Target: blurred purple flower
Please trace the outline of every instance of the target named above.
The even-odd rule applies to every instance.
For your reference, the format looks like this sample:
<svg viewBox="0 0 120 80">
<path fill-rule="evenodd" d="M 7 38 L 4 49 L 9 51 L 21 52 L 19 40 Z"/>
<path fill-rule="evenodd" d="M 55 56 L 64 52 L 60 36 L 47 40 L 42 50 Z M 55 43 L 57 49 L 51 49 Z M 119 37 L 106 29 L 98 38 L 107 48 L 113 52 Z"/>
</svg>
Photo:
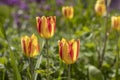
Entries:
<svg viewBox="0 0 120 80">
<path fill-rule="evenodd" d="M 120 9 L 120 0 L 111 0 L 110 7 L 109 5 L 109 10 Z"/>
<path fill-rule="evenodd" d="M 49 5 L 45 5 L 43 8 L 46 10 L 50 10 L 50 6 Z"/>
<path fill-rule="evenodd" d="M 47 0 L 36 0 L 37 3 L 44 2 Z"/>
<path fill-rule="evenodd" d="M 26 20 L 27 19 L 28 20 L 30 18 L 29 15 L 24 15 L 24 19 Z"/>
<path fill-rule="evenodd" d="M 7 0 L 7 2 L 11 5 L 18 5 L 20 2 L 20 0 Z"/>
<path fill-rule="evenodd" d="M 21 2 L 19 6 L 20 6 L 21 9 L 27 10 L 28 9 L 28 5 L 24 2 Z"/>
<path fill-rule="evenodd" d="M 12 14 L 14 21 L 15 24 L 19 27 L 21 27 L 21 23 L 19 17 L 21 16 L 18 14 Z"/>
<path fill-rule="evenodd" d="M 1 5 L 2 4 L 14 6 L 12 5 L 19 5 L 20 4 L 20 0 L 0 0 Z"/>
<path fill-rule="evenodd" d="M 60 11 L 56 10 L 58 11 L 55 12 L 56 16 L 60 16 L 61 15 Z"/>
<path fill-rule="evenodd" d="M 57 5 L 63 5 L 64 3 L 64 1 L 62 0 L 56 0 Z"/>
<path fill-rule="evenodd" d="M 37 2 L 35 3 L 45 2 L 47 0 L 28 0 L 31 2 Z"/>
</svg>

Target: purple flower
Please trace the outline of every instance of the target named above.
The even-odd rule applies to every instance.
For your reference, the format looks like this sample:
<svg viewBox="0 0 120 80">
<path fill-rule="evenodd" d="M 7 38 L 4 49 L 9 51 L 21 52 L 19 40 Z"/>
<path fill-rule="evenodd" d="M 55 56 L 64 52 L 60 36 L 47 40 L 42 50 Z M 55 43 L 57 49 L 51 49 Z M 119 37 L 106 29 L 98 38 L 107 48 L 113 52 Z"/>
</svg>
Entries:
<svg viewBox="0 0 120 80">
<path fill-rule="evenodd" d="M 18 5 L 20 2 L 20 0 L 7 0 L 7 2 L 11 5 Z"/>
<path fill-rule="evenodd" d="M 21 2 L 20 4 L 20 8 L 26 10 L 28 9 L 28 5 L 24 2 Z"/>
<path fill-rule="evenodd" d="M 12 14 L 14 21 L 15 24 L 19 27 L 21 27 L 21 23 L 19 17 L 20 19 L 20 14 Z"/>
<path fill-rule="evenodd" d="M 50 6 L 49 5 L 45 5 L 43 8 L 46 10 L 50 10 Z"/>
<path fill-rule="evenodd" d="M 62 0 L 56 0 L 57 5 L 63 5 L 64 3 L 64 1 Z"/>
<path fill-rule="evenodd" d="M 36 0 L 37 3 L 44 2 L 47 0 Z"/>
<path fill-rule="evenodd" d="M 111 0 L 111 2 L 109 8 L 110 10 L 119 9 L 120 9 L 120 0 Z"/>
<path fill-rule="evenodd" d="M 1 5 L 2 4 L 9 5 L 13 6 L 11 5 L 19 5 L 20 4 L 20 0 L 0 0 Z"/>
</svg>

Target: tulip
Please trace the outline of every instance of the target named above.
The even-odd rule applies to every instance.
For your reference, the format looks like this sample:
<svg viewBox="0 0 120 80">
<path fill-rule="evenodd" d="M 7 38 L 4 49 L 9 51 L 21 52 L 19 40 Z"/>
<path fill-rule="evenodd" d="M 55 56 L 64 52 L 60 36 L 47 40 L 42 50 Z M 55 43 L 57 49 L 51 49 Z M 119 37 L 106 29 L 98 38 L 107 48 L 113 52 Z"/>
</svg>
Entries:
<svg viewBox="0 0 120 80">
<path fill-rule="evenodd" d="M 116 17 L 118 16 L 112 16 L 111 20 L 112 24 L 112 27 L 116 30 L 120 31 L 120 16 Z"/>
<path fill-rule="evenodd" d="M 39 51 L 39 48 L 38 41 L 37 37 L 33 34 L 31 37 L 25 36 L 24 35 L 21 39 L 22 48 L 24 53 L 27 57 L 33 57 L 37 55 L 38 55 Z"/>
<path fill-rule="evenodd" d="M 40 18 L 41 17 L 36 17 L 37 26 L 37 30 L 41 37 L 46 38 L 46 39 L 51 38 L 54 34 L 56 27 L 56 17 L 54 16 L 53 18 L 52 16 L 48 17 L 43 16 Z"/>
<path fill-rule="evenodd" d="M 62 7 L 62 12 L 65 17 L 69 19 L 73 18 L 74 12 L 74 8 L 71 6 L 65 6 L 67 7 Z"/>
<path fill-rule="evenodd" d="M 105 0 L 97 0 L 97 1 L 95 5 L 95 11 L 97 15 L 101 16 L 105 16 L 107 12 L 106 9 L 106 7 Z"/>
<path fill-rule="evenodd" d="M 75 62 L 78 58 L 78 56 L 80 45 L 80 40 L 76 40 L 72 39 L 73 40 L 68 41 L 64 39 L 60 40 L 62 41 L 58 41 L 59 49 L 59 53 L 60 57 L 63 61 L 64 62 L 67 64 L 71 64 Z"/>
</svg>

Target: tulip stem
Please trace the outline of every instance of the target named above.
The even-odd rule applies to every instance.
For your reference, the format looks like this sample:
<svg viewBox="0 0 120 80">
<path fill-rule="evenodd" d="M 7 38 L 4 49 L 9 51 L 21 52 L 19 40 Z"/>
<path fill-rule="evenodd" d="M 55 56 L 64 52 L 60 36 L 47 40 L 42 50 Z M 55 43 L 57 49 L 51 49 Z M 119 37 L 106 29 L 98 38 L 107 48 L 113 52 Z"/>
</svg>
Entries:
<svg viewBox="0 0 120 80">
<path fill-rule="evenodd" d="M 70 73 L 70 67 L 71 67 L 69 63 L 68 68 L 68 80 L 71 80 L 71 73 L 70 75 L 71 71 Z"/>
<path fill-rule="evenodd" d="M 101 69 L 104 59 L 105 53 L 106 50 L 108 37 L 110 32 L 109 33 L 108 26 L 108 11 L 105 18 L 105 35 L 104 39 L 103 48 L 101 51 L 101 54 L 99 62 L 99 68 Z M 106 9 L 107 11 L 107 6 Z M 107 5 L 107 2 L 106 3 Z"/>
<path fill-rule="evenodd" d="M 32 65 L 33 61 L 32 58 L 29 58 L 29 62 L 30 72 L 30 80 L 33 80 L 33 76 L 34 72 L 33 63 Z"/>
<path fill-rule="evenodd" d="M 117 37 L 117 41 L 116 45 L 117 43 L 116 48 L 116 53 L 117 51 L 116 56 L 116 77 L 115 75 L 116 79 L 117 80 L 118 80 L 118 74 L 119 62 L 119 44 L 118 46 L 119 42 L 119 38 L 118 35 L 119 36 L 118 32 L 116 37 Z"/>
<path fill-rule="evenodd" d="M 46 76 L 47 80 L 49 80 L 49 59 L 48 46 L 48 39 L 46 39 L 46 50 L 47 56 L 47 60 L 46 69 L 47 67 L 46 72 L 47 73 Z"/>
</svg>

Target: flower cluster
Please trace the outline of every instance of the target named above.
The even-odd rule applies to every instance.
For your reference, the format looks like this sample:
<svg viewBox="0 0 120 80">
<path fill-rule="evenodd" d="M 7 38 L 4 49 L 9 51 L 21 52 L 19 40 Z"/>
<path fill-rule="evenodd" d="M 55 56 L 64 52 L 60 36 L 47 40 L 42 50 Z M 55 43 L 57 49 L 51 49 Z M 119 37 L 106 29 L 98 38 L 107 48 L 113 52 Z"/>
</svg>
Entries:
<svg viewBox="0 0 120 80">
<path fill-rule="evenodd" d="M 66 39 L 62 39 L 62 40 L 58 42 L 59 48 L 59 53 L 62 60 L 67 64 L 71 64 L 75 62 L 78 58 L 78 56 L 80 45 L 80 40 L 76 40 L 72 39 L 71 41 L 67 41 Z M 53 37 L 54 34 L 56 29 L 56 16 L 52 16 L 48 17 L 43 16 L 41 17 L 36 17 L 37 29 L 37 30 L 39 34 L 42 38 L 48 39 L 52 37 Z M 25 36 L 21 38 L 22 49 L 23 49 L 25 55 L 29 57 L 33 57 L 37 55 L 38 55 L 39 51 L 38 41 L 36 36 L 33 34 L 31 37 Z M 74 10 L 73 7 L 69 6 L 71 7 L 68 6 L 67 7 L 63 7 L 62 10 L 63 15 L 67 18 L 70 19 L 72 19 L 74 14 Z"/>
</svg>

